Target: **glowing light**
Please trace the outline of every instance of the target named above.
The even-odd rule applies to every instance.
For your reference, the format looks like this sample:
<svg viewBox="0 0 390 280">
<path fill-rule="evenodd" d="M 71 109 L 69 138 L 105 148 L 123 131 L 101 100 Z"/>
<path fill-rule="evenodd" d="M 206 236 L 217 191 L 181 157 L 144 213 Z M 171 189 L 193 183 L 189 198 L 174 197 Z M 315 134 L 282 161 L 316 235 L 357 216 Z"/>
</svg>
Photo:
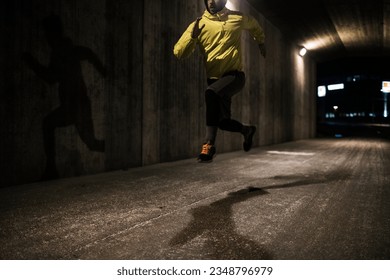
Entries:
<svg viewBox="0 0 390 280">
<path fill-rule="evenodd" d="M 339 107 L 337 106 L 333 106 L 333 108 L 335 111 L 338 110 Z"/>
<path fill-rule="evenodd" d="M 336 27 L 338 35 L 345 47 L 348 48 L 354 46 L 356 41 L 357 34 L 358 26 L 349 25 L 341 26 L 337 26 L 337 24 L 336 23 Z M 368 43 L 369 42 L 367 38 L 369 37 L 367 35 L 366 39 Z"/>
<path fill-rule="evenodd" d="M 315 153 L 301 152 L 297 152 L 281 151 L 268 151 L 269 154 L 286 155 L 303 156 L 311 156 L 315 155 Z"/>
<path fill-rule="evenodd" d="M 309 40 L 303 43 L 302 45 L 303 45 L 309 50 L 316 50 L 325 48 L 331 45 L 337 40 L 330 36 L 321 36 L 323 37 L 319 37 L 312 40 Z"/>
<path fill-rule="evenodd" d="M 299 54 L 302 58 L 307 52 L 307 49 L 304 47 L 302 47 L 299 52 Z"/>
<path fill-rule="evenodd" d="M 342 83 L 338 84 L 327 85 L 329 86 L 327 87 L 329 91 L 336 90 L 344 89 L 344 84 Z"/>
<path fill-rule="evenodd" d="M 381 91 L 385 93 L 389 93 L 390 91 L 390 81 L 383 81 L 382 84 L 382 89 Z"/>
<path fill-rule="evenodd" d="M 306 77 L 305 74 L 305 61 L 302 56 L 296 55 L 294 57 L 294 72 L 295 76 L 294 79 L 296 82 L 298 87 L 303 90 L 305 86 Z"/>
<path fill-rule="evenodd" d="M 228 0 L 226 4 L 226 8 L 228 8 L 230 10 L 234 11 L 238 11 L 238 5 L 237 0 Z"/>
<path fill-rule="evenodd" d="M 384 107 L 383 116 L 384 118 L 388 118 L 389 116 L 387 101 L 388 101 L 388 93 L 390 93 L 390 81 L 382 81 L 382 87 L 381 91 L 383 92 L 384 96 Z"/>
<path fill-rule="evenodd" d="M 326 95 L 326 86 L 318 86 L 318 88 L 317 93 L 318 97 L 325 97 Z"/>
</svg>

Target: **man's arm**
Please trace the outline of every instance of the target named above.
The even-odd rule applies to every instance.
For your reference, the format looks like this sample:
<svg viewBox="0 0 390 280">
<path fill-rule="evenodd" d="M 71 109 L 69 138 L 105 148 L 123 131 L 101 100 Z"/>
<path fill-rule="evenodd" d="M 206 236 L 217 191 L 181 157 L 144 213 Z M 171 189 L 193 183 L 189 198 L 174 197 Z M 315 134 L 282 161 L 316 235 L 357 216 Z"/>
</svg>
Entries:
<svg viewBox="0 0 390 280">
<path fill-rule="evenodd" d="M 203 27 L 199 27 L 199 22 L 202 18 L 200 17 L 188 27 L 174 47 L 174 55 L 179 59 L 188 57 L 194 51 L 196 44 L 198 38 L 205 25 L 203 23 Z"/>
<path fill-rule="evenodd" d="M 265 39 L 264 31 L 263 30 L 256 19 L 251 16 L 247 15 L 243 15 L 243 27 L 244 29 L 249 31 L 251 35 L 258 44 L 261 55 L 264 57 L 266 56 Z"/>
</svg>

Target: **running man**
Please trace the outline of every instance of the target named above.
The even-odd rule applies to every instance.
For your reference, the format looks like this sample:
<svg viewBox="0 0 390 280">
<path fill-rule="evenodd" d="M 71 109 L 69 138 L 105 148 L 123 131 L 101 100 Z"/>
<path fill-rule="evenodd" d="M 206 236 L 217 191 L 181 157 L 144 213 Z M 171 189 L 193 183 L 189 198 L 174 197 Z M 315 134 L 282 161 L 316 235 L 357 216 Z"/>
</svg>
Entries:
<svg viewBox="0 0 390 280">
<path fill-rule="evenodd" d="M 244 138 L 243 147 L 244 151 L 249 151 L 252 146 L 252 140 L 256 130 L 256 126 L 247 126 L 238 121 L 231 118 L 231 100 L 234 95 L 241 91 L 245 83 L 245 77 L 241 57 L 241 34 L 243 30 L 247 30 L 258 44 L 261 54 L 265 57 L 264 33 L 258 22 L 252 17 L 226 8 L 226 4 L 227 0 L 205 0 L 206 10 L 203 15 L 190 24 L 174 47 L 174 55 L 179 59 L 188 57 L 195 49 L 197 44 L 204 57 L 208 86 L 205 92 L 206 110 L 206 135 L 201 152 L 198 157 L 198 161 L 202 163 L 211 162 L 216 152 L 215 143 L 218 129 L 233 132 L 241 133 Z"/>
</svg>

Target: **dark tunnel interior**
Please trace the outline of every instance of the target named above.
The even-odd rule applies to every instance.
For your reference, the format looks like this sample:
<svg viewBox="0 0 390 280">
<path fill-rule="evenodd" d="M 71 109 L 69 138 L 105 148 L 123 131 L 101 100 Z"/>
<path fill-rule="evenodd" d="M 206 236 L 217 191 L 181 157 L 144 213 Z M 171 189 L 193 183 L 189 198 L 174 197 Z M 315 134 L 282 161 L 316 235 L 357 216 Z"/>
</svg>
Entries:
<svg viewBox="0 0 390 280">
<path fill-rule="evenodd" d="M 263 11 L 268 18 L 300 45 L 306 47 L 309 53 L 317 61 L 317 135 L 341 137 L 349 135 L 358 136 L 389 137 L 388 88 L 388 82 L 390 77 L 389 64 L 389 2 L 380 0 L 376 1 L 310 1 L 300 0 L 286 3 L 282 1 L 250 1 L 252 5 Z M 344 88 L 333 89 L 331 85 L 338 85 Z"/>
<path fill-rule="evenodd" d="M 337 137 L 356 136 L 389 138 L 389 113 L 388 100 L 390 73 L 388 66 L 390 61 L 388 57 L 350 57 L 318 64 L 317 69 L 317 131 L 319 135 L 325 135 Z"/>
<path fill-rule="evenodd" d="M 86 175 L 190 158 L 195 155 L 204 136 L 205 109 L 203 93 L 207 83 L 202 63 L 202 55 L 198 52 L 183 62 L 177 61 L 172 52 L 173 46 L 195 15 L 201 15 L 205 9 L 203 1 L 176 1 L 167 7 L 162 0 L 146 1 L 83 1 L 16 0 L 0 2 L 2 32 L 0 117 L 1 121 L 1 169 L 5 174 L 0 179 L 0 187 L 9 186 L 45 180 Z M 243 36 L 246 85 L 232 107 L 232 113 L 245 122 L 257 124 L 258 131 L 253 144 L 257 147 L 316 137 L 343 137 L 352 136 L 389 137 L 389 118 L 388 108 L 390 44 L 390 3 L 384 0 L 366 1 L 311 1 L 305 0 L 291 1 L 229 0 L 228 7 L 253 15 L 265 30 L 267 57 L 263 58 L 249 36 Z M 241 139 L 222 132 L 217 144 L 219 153 L 241 150 Z M 343 84 L 343 89 L 328 90 L 333 84 Z M 304 46 L 308 53 L 302 58 L 297 52 Z"/>
<path fill-rule="evenodd" d="M 266 261 L 287 260 L 333 260 L 315 271 L 324 278 L 381 279 L 389 274 L 388 261 L 382 262 L 374 269 L 360 262 L 353 263 L 353 275 L 342 276 L 333 270 L 331 264 L 345 269 L 352 267 L 340 260 L 390 260 L 390 254 L 390 96 L 390 0 L 236 0 L 216 1 L 223 6 L 220 11 L 213 0 L 1 0 L 0 8 L 0 260 L 78 260 L 117 260 L 123 260 L 116 270 L 111 263 L 109 274 L 101 273 L 100 277 L 130 276 L 132 260 L 159 260 L 157 266 L 164 265 L 160 260 L 187 260 L 190 265 L 197 265 L 192 260 L 221 260 L 221 266 L 231 265 L 223 260 L 246 260 L 238 265 L 269 266 Z M 300 268 L 294 263 L 284 271 L 275 266 L 275 276 L 290 279 L 293 272 L 303 276 L 313 264 Z M 30 272 L 29 266 L 20 264 L 9 279 Z M 64 276 L 74 271 L 61 267 L 49 276 Z M 102 270 L 89 269 L 83 279 L 91 279 L 93 273 Z M 50 271 L 51 264 L 44 263 L 40 273 Z M 0 279 L 3 272 L 0 261 Z"/>
</svg>

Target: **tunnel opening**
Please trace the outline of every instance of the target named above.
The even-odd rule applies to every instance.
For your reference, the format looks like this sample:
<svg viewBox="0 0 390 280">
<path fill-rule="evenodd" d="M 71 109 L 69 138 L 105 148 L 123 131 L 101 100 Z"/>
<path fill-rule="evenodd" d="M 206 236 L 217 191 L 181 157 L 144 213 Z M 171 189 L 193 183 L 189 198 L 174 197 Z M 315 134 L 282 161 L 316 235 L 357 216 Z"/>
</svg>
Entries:
<svg viewBox="0 0 390 280">
<path fill-rule="evenodd" d="M 317 92 L 317 132 L 318 136 L 346 137 L 351 136 L 374 137 L 381 137 L 390 138 L 389 96 L 390 76 L 390 71 L 388 67 L 390 59 L 385 57 L 348 57 L 346 58 L 340 58 L 323 62 L 317 64 L 317 82 L 316 86 Z"/>
</svg>

